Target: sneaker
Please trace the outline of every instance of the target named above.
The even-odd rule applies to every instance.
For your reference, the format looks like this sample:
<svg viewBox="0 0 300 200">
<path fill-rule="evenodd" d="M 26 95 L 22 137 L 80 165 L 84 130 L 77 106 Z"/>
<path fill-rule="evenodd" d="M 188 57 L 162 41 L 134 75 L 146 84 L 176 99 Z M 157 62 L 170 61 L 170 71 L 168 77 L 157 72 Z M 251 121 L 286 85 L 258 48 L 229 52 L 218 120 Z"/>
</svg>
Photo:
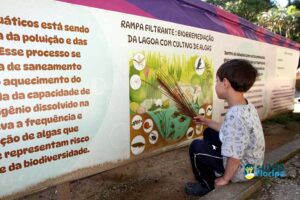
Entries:
<svg viewBox="0 0 300 200">
<path fill-rule="evenodd" d="M 210 191 L 208 189 L 204 187 L 199 183 L 198 182 L 192 183 L 190 182 L 185 184 L 185 192 L 189 195 L 197 196 L 201 196 L 206 194 Z"/>
</svg>

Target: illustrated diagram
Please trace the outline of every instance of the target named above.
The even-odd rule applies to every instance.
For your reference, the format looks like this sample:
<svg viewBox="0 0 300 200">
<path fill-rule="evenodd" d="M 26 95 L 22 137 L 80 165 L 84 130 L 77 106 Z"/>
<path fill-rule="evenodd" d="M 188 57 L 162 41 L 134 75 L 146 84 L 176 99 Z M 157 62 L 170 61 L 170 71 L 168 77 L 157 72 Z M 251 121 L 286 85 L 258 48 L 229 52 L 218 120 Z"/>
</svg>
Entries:
<svg viewBox="0 0 300 200">
<path fill-rule="evenodd" d="M 213 77 L 214 73 L 211 59 L 205 56 L 193 55 L 194 56 L 178 55 L 164 55 L 158 52 L 135 52 L 129 60 L 130 78 L 129 76 L 130 98 L 130 147 L 132 156 L 136 156 L 159 148 L 195 138 L 201 138 L 205 127 L 201 125 L 197 125 L 192 121 L 191 117 L 185 115 L 180 112 L 173 101 L 160 90 L 160 86 L 155 75 L 159 72 L 162 72 L 168 76 L 174 78 L 185 95 L 195 112 L 208 118 L 212 117 L 213 85 Z"/>
</svg>

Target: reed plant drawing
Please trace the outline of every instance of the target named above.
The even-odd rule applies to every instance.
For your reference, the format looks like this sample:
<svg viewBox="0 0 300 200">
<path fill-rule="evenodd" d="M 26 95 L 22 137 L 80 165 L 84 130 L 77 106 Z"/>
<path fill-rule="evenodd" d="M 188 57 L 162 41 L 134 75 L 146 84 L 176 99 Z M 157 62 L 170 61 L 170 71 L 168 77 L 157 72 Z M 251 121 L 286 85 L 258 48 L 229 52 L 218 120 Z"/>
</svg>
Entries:
<svg viewBox="0 0 300 200">
<path fill-rule="evenodd" d="M 138 54 L 145 60 L 145 64 L 143 68 L 134 66 L 133 59 L 129 59 L 129 77 L 135 76 L 139 76 L 140 80 L 140 84 L 139 88 L 130 87 L 130 114 L 131 118 L 139 116 L 142 122 L 153 120 L 153 126 L 151 130 L 147 129 L 143 130 L 143 126 L 138 129 L 131 128 L 131 138 L 139 136 L 145 137 L 146 142 L 145 146 L 145 150 L 163 146 L 172 143 L 183 140 L 184 138 L 189 139 L 198 135 L 190 136 L 189 132 L 194 133 L 196 129 L 191 119 L 199 114 L 200 108 L 207 105 L 211 105 L 213 95 L 213 68 L 212 60 L 208 57 L 196 55 L 174 54 L 166 54 L 159 52 L 141 52 L 133 52 L 132 58 Z M 201 62 L 205 63 L 205 71 L 201 74 L 197 74 L 195 67 L 201 57 Z M 146 141 L 149 134 L 150 136 L 152 131 L 157 131 L 159 135 L 155 144 Z"/>
<path fill-rule="evenodd" d="M 159 82 L 161 92 L 166 96 L 170 98 L 175 104 L 178 110 L 183 114 L 192 118 L 196 116 L 197 116 L 197 112 L 194 109 L 191 102 L 183 91 L 174 77 L 166 74 L 162 71 L 156 73 L 156 77 L 158 84 Z"/>
</svg>

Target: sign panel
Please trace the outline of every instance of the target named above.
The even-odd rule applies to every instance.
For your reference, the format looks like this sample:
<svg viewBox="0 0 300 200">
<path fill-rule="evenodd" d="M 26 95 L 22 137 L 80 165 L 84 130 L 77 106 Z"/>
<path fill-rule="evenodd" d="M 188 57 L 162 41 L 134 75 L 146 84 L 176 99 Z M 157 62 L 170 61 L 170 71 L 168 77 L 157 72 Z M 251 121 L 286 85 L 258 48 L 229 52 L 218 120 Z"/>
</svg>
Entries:
<svg viewBox="0 0 300 200">
<path fill-rule="evenodd" d="M 36 188 L 53 185 L 62 177 L 71 174 L 77 174 L 67 180 L 85 176 L 108 169 L 130 160 L 156 152 L 162 152 L 190 142 L 195 138 L 201 138 L 205 127 L 195 125 L 190 118 L 178 112 L 174 104 L 159 88 L 155 75 L 160 72 L 176 79 L 197 113 L 221 121 L 228 107 L 225 102 L 218 100 L 214 92 L 215 74 L 219 66 L 228 59 L 240 58 L 249 60 L 258 70 L 260 75 L 254 86 L 245 96 L 256 106 L 262 119 L 282 111 L 292 109 L 292 98 L 294 90 L 296 69 L 299 56 L 299 51 L 214 31 L 161 20 L 141 14 L 141 16 L 49 0 L 41 1 L 33 0 L 27 1 L 1 0 L 0 31 L 0 88 L 0 197 L 5 197 Z M 136 6 L 127 8 L 135 13 Z"/>
</svg>

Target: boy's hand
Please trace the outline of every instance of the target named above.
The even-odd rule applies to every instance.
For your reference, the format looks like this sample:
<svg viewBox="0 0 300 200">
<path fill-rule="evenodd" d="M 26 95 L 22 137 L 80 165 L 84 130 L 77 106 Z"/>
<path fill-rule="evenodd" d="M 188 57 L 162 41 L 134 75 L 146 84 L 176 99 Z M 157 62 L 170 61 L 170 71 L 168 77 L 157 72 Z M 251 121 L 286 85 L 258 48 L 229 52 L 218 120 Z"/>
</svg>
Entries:
<svg viewBox="0 0 300 200">
<path fill-rule="evenodd" d="M 215 180 L 214 184 L 215 182 L 215 187 L 218 187 L 226 185 L 230 182 L 229 181 L 224 179 L 225 178 L 222 177 L 215 179 Z"/>
<path fill-rule="evenodd" d="M 221 123 L 220 123 L 208 118 L 203 117 L 205 116 L 200 115 L 193 118 L 194 123 L 204 125 L 209 127 L 216 131 L 219 131 L 221 126 Z"/>
<path fill-rule="evenodd" d="M 207 125 L 209 121 L 210 120 L 200 115 L 195 117 L 194 116 L 193 120 L 196 124 Z"/>
</svg>

